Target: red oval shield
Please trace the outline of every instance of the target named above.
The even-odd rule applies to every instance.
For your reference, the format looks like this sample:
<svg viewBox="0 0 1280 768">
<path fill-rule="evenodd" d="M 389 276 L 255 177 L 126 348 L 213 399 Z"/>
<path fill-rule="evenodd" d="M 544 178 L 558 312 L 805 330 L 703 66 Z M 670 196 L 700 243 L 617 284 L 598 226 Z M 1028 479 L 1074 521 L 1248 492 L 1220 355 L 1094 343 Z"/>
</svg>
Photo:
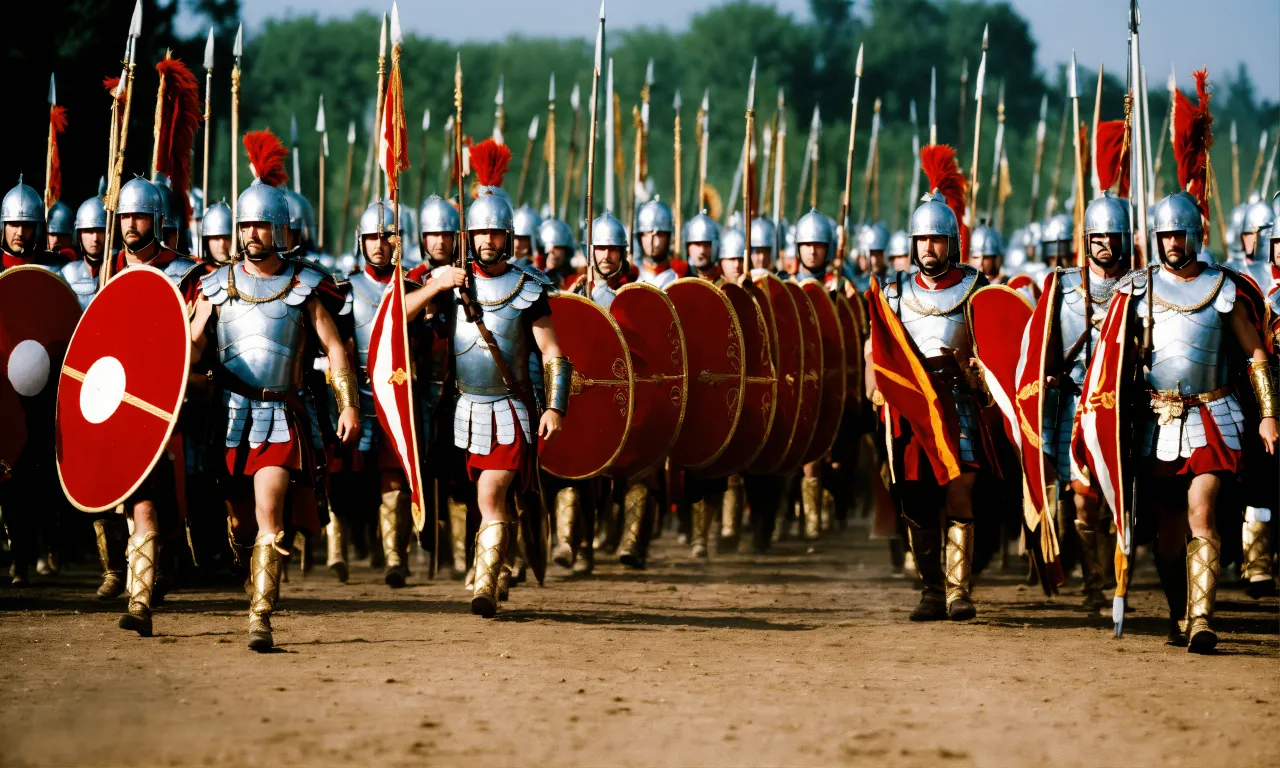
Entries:
<svg viewBox="0 0 1280 768">
<path fill-rule="evenodd" d="M 719 458 L 701 473 L 708 477 L 722 477 L 739 472 L 751 463 L 763 450 L 773 424 L 776 409 L 777 389 L 777 378 L 774 372 L 771 341 L 774 335 L 771 316 L 766 320 L 767 301 L 761 295 L 759 303 L 754 295 L 761 293 L 754 284 L 748 283 L 748 289 L 730 283 L 720 287 L 732 306 L 743 334 L 743 358 L 746 368 L 742 415 L 729 445 Z"/>
<path fill-rule="evenodd" d="M 784 286 L 795 303 L 798 315 L 804 352 L 801 382 L 801 396 L 797 416 L 795 433 L 776 471 L 788 475 L 800 467 L 812 441 L 821 411 L 823 356 L 822 340 L 817 314 L 802 288 L 793 281 L 785 281 Z"/>
<path fill-rule="evenodd" d="M 823 364 L 821 371 L 820 401 L 818 417 L 809 446 L 801 462 L 806 463 L 818 460 L 830 451 L 837 435 L 844 411 L 848 385 L 845 356 L 846 352 L 844 335 L 837 312 L 836 305 L 824 286 L 818 280 L 806 279 L 799 285 L 808 298 L 817 318 Z"/>
<path fill-rule="evenodd" d="M 542 467 L 551 474 L 566 479 L 581 479 L 594 476 L 608 469 L 620 454 L 626 434 L 632 422 L 634 382 L 631 360 L 622 332 L 614 318 L 593 302 L 583 297 L 563 292 L 549 299 L 562 353 L 573 363 L 573 370 L 568 411 L 562 422 L 562 431 L 555 439 L 540 446 L 539 456 Z"/>
<path fill-rule="evenodd" d="M 674 305 L 664 292 L 647 283 L 631 283 L 620 288 L 608 310 L 620 327 L 631 357 L 635 384 L 635 405 L 631 428 L 626 436 L 622 453 L 610 468 L 609 473 L 620 478 L 645 474 L 667 456 L 681 431 L 685 414 L 687 395 L 687 373 L 684 335 Z"/>
<path fill-rule="evenodd" d="M 748 471 L 758 474 L 768 474 L 774 472 L 784 458 L 795 431 L 801 396 L 800 384 L 803 366 L 804 349 L 796 303 L 780 279 L 772 275 L 764 275 L 753 280 L 758 292 L 755 296 L 771 326 L 771 358 L 776 374 L 776 396 L 773 423 L 762 449 L 747 467 Z"/>
<path fill-rule="evenodd" d="M 717 460 L 727 448 L 739 421 L 743 407 L 742 391 L 745 381 L 742 332 L 731 304 L 725 294 L 708 281 L 697 278 L 681 278 L 665 288 L 685 331 L 686 354 L 688 370 L 688 400 L 684 424 L 669 456 L 676 467 L 692 470 L 704 469 Z"/>
<path fill-rule="evenodd" d="M 78 508 L 89 513 L 112 509 L 131 495 L 156 465 L 172 433 L 184 398 L 190 361 L 190 335 L 185 302 L 168 278 L 155 268 L 135 266 L 117 275 L 94 299 L 76 327 L 61 370 L 57 405 L 56 436 L 58 472 L 67 498 Z"/>
<path fill-rule="evenodd" d="M 846 395 L 845 406 L 846 410 L 860 411 L 865 398 L 864 374 L 865 370 L 864 347 L 864 338 L 857 317 L 857 312 L 850 300 L 842 294 L 836 294 L 835 305 L 845 343 L 846 379 Z"/>
</svg>

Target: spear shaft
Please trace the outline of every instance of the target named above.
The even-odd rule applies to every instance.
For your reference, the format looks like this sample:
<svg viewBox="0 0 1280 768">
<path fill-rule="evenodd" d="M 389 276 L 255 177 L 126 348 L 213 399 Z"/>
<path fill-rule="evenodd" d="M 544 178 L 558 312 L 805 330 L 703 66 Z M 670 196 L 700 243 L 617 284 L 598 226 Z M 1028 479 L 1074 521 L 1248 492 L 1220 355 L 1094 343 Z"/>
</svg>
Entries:
<svg viewBox="0 0 1280 768">
<path fill-rule="evenodd" d="M 587 262 L 586 283 L 586 295 L 589 299 L 593 294 L 597 267 L 592 242 L 592 234 L 594 214 L 595 160 L 598 123 L 599 89 L 600 71 L 603 61 L 603 53 L 605 29 L 604 5 L 602 0 L 596 45 L 592 79 L 586 175 L 585 201 L 585 241 Z"/>
<path fill-rule="evenodd" d="M 548 200 L 549 210 L 553 212 L 557 210 L 556 165 L 557 154 L 555 124 L 556 109 L 554 99 L 548 101 L 547 124 L 544 138 L 546 171 L 548 186 Z"/>
<path fill-rule="evenodd" d="M 206 210 L 210 202 L 209 177 L 211 118 L 211 100 L 210 96 L 212 84 L 212 67 L 206 70 L 205 98 L 203 118 L 204 122 L 202 174 L 202 186 L 203 205 Z M 195 244 L 198 257 L 204 257 L 203 237 L 198 237 Z"/>
<path fill-rule="evenodd" d="M 1057 207 L 1058 201 L 1058 191 L 1061 179 L 1062 163 L 1064 159 L 1068 125 L 1070 118 L 1069 110 L 1064 109 L 1061 122 L 1057 154 L 1048 197 L 1046 201 L 1045 218 L 1052 216 Z"/>
<path fill-rule="evenodd" d="M 1042 96 L 1040 117 L 1036 132 L 1036 140 L 1027 221 L 1028 225 L 1035 220 L 1039 200 L 1040 186 L 1040 181 L 1046 136 L 1047 96 Z"/>
<path fill-rule="evenodd" d="M 341 227 L 339 231 L 339 238 L 345 236 L 349 222 L 351 193 L 354 163 L 354 122 L 349 125 L 348 140 L 348 147 L 344 185 L 344 198 L 343 196 Z M 344 247 L 339 242 L 339 248 Z"/>
<path fill-rule="evenodd" d="M 1240 181 L 1240 171 L 1238 137 L 1234 120 L 1231 125 L 1232 182 L 1233 192 L 1233 207 L 1237 207 L 1241 204 Z"/>
<path fill-rule="evenodd" d="M 1266 155 L 1267 141 L 1267 133 L 1264 129 L 1261 134 L 1255 162 L 1247 189 L 1251 191 L 1257 189 Z"/>
<path fill-rule="evenodd" d="M 836 274 L 837 290 L 844 291 L 844 257 L 848 247 L 849 236 L 848 231 L 848 221 L 851 202 L 851 194 L 858 106 L 862 73 L 863 47 L 860 43 L 855 69 L 855 82 L 851 105 L 851 115 L 848 146 L 846 160 L 846 171 L 843 190 L 839 210 L 837 248 L 834 263 Z M 816 183 L 817 157 L 815 152 L 814 165 L 815 185 Z"/>
<path fill-rule="evenodd" d="M 515 203 L 518 208 L 522 203 L 533 146 L 536 142 L 536 128 L 537 122 L 535 118 L 530 127 L 530 135 L 527 136 L 526 144 L 522 156 L 520 173 L 515 200 Z"/>
<path fill-rule="evenodd" d="M 679 258 L 684 258 L 683 242 L 682 211 L 682 131 L 680 110 L 676 108 L 673 124 L 673 143 L 674 201 L 673 212 L 676 247 L 676 252 Z"/>
<path fill-rule="evenodd" d="M 562 221 L 566 220 L 569 199 L 572 193 L 572 175 L 576 161 L 577 149 L 577 135 L 579 127 L 579 119 L 580 109 L 574 108 L 567 154 L 567 160 L 564 173 L 564 193 L 561 199 L 558 218 Z"/>
<path fill-rule="evenodd" d="M 117 218 L 115 214 L 118 204 L 125 152 L 127 147 L 128 131 L 135 75 L 135 63 L 137 39 L 131 36 L 128 50 L 126 79 L 122 81 L 122 86 L 126 88 L 124 105 L 114 161 L 107 197 L 103 204 L 107 214 L 107 227 L 103 262 L 100 272 L 100 286 L 104 288 L 110 279 L 114 261 L 113 250 L 113 241 L 116 230 Z"/>
<path fill-rule="evenodd" d="M 370 204 L 381 198 L 382 188 L 379 182 L 379 169 L 377 161 L 377 155 L 378 135 L 381 129 L 384 108 L 383 97 L 386 74 L 386 59 L 387 17 L 384 13 L 381 34 L 375 97 L 375 118 L 370 137 L 369 169 L 368 174 L 371 181 L 369 190 L 370 194 L 368 202 Z"/>
</svg>

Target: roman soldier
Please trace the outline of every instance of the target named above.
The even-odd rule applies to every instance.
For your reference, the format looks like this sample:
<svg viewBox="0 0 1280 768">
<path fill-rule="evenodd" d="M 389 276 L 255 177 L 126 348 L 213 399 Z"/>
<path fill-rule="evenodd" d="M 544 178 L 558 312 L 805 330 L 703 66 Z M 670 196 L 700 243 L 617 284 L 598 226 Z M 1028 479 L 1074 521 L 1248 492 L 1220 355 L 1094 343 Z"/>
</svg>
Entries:
<svg viewBox="0 0 1280 768">
<path fill-rule="evenodd" d="M 745 236 L 741 229 L 730 227 L 721 231 L 719 254 L 717 265 L 724 281 L 737 284 L 742 278 L 745 272 L 744 268 Z"/>
<path fill-rule="evenodd" d="M 1011 254 L 1006 254 L 1009 267 L 1014 274 L 1027 274 L 1036 286 L 1041 285 L 1049 272 L 1049 268 L 1042 256 L 1040 241 L 1041 225 L 1037 222 L 1032 222 L 1027 228 L 1015 231 L 1010 243 Z"/>
<path fill-rule="evenodd" d="M 65 258 L 46 249 L 46 224 L 44 203 L 39 192 L 24 183 L 20 177 L 17 185 L 6 193 L 0 205 L 0 217 L 4 230 L 0 250 L 0 271 L 7 268 L 29 264 L 57 268 L 66 263 Z"/>
<path fill-rule="evenodd" d="M 1265 295 L 1269 294 L 1280 275 L 1280 270 L 1275 269 L 1264 247 L 1260 248 L 1260 232 L 1271 228 L 1275 221 L 1275 215 L 1271 207 L 1266 201 L 1258 200 L 1248 206 L 1244 213 L 1239 238 L 1240 256 L 1227 259 L 1226 266 L 1241 274 L 1246 274 L 1256 283 Z"/>
<path fill-rule="evenodd" d="M 78 257 L 61 268 L 60 273 L 76 294 L 82 309 L 86 309 L 100 287 L 98 274 L 104 259 L 105 249 L 106 213 L 102 198 L 96 195 L 83 202 L 76 212 L 74 227 Z"/>
<path fill-rule="evenodd" d="M 543 220 L 539 228 L 540 249 L 544 256 L 545 273 L 561 289 L 566 288 L 577 275 L 573 264 L 576 248 L 572 231 L 566 223 L 557 219 L 549 218 Z"/>
<path fill-rule="evenodd" d="M 1065 213 L 1052 216 L 1043 225 L 1040 236 L 1040 252 L 1046 270 L 1059 265 L 1075 264 L 1073 232 L 1073 224 L 1071 216 Z"/>
<path fill-rule="evenodd" d="M 420 247 L 424 257 L 423 262 L 408 272 L 406 278 L 419 282 L 425 282 L 429 274 L 441 267 L 450 265 L 456 253 L 456 239 L 459 228 L 459 214 L 454 205 L 437 195 L 431 195 L 422 205 L 419 217 L 420 221 Z"/>
<path fill-rule="evenodd" d="M 206 263 L 214 267 L 228 264 L 232 255 L 232 211 L 223 201 L 218 201 L 208 206 L 201 222 L 200 235 L 202 243 L 201 254 Z"/>
<path fill-rule="evenodd" d="M 720 226 L 704 210 L 686 222 L 684 230 L 684 244 L 687 262 L 692 269 L 690 275 L 711 281 L 718 286 L 724 283 L 725 279 L 719 267 L 720 253 Z"/>
<path fill-rule="evenodd" d="M 764 274 L 773 274 L 782 279 L 790 279 L 790 275 L 785 272 L 777 271 L 776 262 L 776 234 L 775 229 L 771 221 L 763 217 L 756 217 L 750 223 L 749 237 L 750 241 L 750 263 L 749 268 L 752 279 Z"/>
<path fill-rule="evenodd" d="M 1121 382 L 1129 379 L 1129 366 L 1140 366 L 1129 421 L 1118 435 L 1097 435 L 1099 444 L 1133 434 L 1128 444 L 1146 490 L 1140 495 L 1157 515 L 1156 564 L 1170 609 L 1169 641 L 1199 654 L 1211 651 L 1219 640 L 1212 626 L 1220 564 L 1220 543 L 1216 529 L 1216 501 L 1224 479 L 1242 471 L 1242 445 L 1251 431 L 1232 385 L 1239 354 L 1243 356 L 1261 418 L 1256 430 L 1267 452 L 1274 455 L 1277 441 L 1277 394 L 1251 304 L 1252 289 L 1237 281 L 1233 272 L 1199 260 L 1203 207 L 1181 190 L 1161 200 L 1152 211 L 1154 244 L 1160 264 L 1125 276 L 1115 289 L 1127 299 L 1114 301 L 1104 325 L 1101 350 L 1089 367 L 1088 381 L 1100 381 L 1107 370 L 1121 371 Z M 1134 335 L 1143 338 L 1141 357 L 1130 354 Z M 1090 401 L 1105 402 L 1105 392 L 1089 392 Z"/>
<path fill-rule="evenodd" d="M 640 271 L 639 279 L 660 289 L 683 277 L 688 276 L 690 266 L 684 260 L 671 258 L 671 249 L 674 231 L 672 210 L 660 200 L 655 198 L 642 204 L 636 214 L 636 238 L 640 245 L 642 260 L 638 266 Z"/>
<path fill-rule="evenodd" d="M 626 231 L 621 222 L 607 211 L 592 222 L 592 248 L 595 252 L 591 257 L 590 269 L 595 269 L 595 278 L 590 299 L 607 310 L 615 292 L 625 284 L 641 280 L 640 272 L 626 260 L 627 238 Z M 570 292 L 584 296 L 589 282 L 584 273 L 569 288 Z"/>
<path fill-rule="evenodd" d="M 931 145 L 922 149 L 922 162 L 932 190 L 909 218 L 914 260 L 918 273 L 900 273 L 882 290 L 873 282 L 871 306 L 871 360 L 876 370 L 896 375 L 874 374 L 873 402 L 886 404 L 892 431 L 894 492 L 907 523 L 910 544 L 924 587 L 919 605 L 910 613 L 911 621 L 968 620 L 977 614 L 969 593 L 974 541 L 973 490 L 978 473 L 992 470 L 986 433 L 977 409 L 991 403 L 974 359 L 967 305 L 973 293 L 988 283 L 984 276 L 961 260 L 961 226 L 964 204 L 964 180 L 956 167 L 953 148 Z M 938 528 L 945 511 L 946 533 Z M 899 381 L 916 382 L 914 386 L 903 386 Z"/>
<path fill-rule="evenodd" d="M 969 265 L 981 272 L 991 285 L 1002 285 L 1008 282 L 1009 277 L 1003 269 L 1004 244 L 999 232 L 986 224 L 980 224 L 972 231 L 969 241 Z"/>
<path fill-rule="evenodd" d="M 286 181 L 283 165 L 284 149 L 273 135 L 265 132 L 248 134 L 244 139 L 257 177 L 236 202 L 240 257 L 202 278 L 191 326 L 193 357 L 198 357 L 213 337 L 217 348 L 213 373 L 225 418 L 224 454 L 228 479 L 226 494 L 232 505 L 229 532 L 234 553 L 249 555 L 249 648 L 262 652 L 274 646 L 270 619 L 278 597 L 285 550 L 286 498 L 291 486 L 312 463 L 305 455 L 311 446 L 303 431 L 309 420 L 300 395 L 305 354 L 312 336 L 325 355 L 338 413 L 335 437 L 345 444 L 356 440 L 360 431 L 358 383 L 334 317 L 342 306 L 342 296 L 323 271 L 304 262 L 282 257 L 288 241 L 289 213 L 287 198 L 275 185 Z M 318 527 L 318 520 L 294 520 L 292 528 Z M 296 505 L 292 512 L 307 512 Z"/>
<path fill-rule="evenodd" d="M 883 283 L 889 267 L 886 261 L 886 254 L 892 239 L 886 227 L 880 221 L 859 227 L 856 245 L 856 258 L 857 270 L 852 282 L 858 292 L 864 292 L 869 288 L 871 279 L 876 278 Z M 835 276 L 831 275 L 828 280 L 835 283 Z"/>
<path fill-rule="evenodd" d="M 67 204 L 58 199 L 47 213 L 47 244 L 48 250 L 69 261 L 78 260 L 79 254 L 74 243 L 74 215 Z"/>
<path fill-rule="evenodd" d="M 537 266 L 533 263 L 538 256 L 536 249 L 539 244 L 538 239 L 539 228 L 542 222 L 537 212 L 530 206 L 526 204 L 519 207 L 514 214 L 514 238 L 512 252 L 515 263 L 521 266 Z"/>
<path fill-rule="evenodd" d="M 898 272 L 909 272 L 913 267 L 911 253 L 911 237 L 906 231 L 900 230 L 895 232 L 891 235 L 885 254 L 889 264 L 885 272 L 886 280 L 890 279 Z"/>
</svg>

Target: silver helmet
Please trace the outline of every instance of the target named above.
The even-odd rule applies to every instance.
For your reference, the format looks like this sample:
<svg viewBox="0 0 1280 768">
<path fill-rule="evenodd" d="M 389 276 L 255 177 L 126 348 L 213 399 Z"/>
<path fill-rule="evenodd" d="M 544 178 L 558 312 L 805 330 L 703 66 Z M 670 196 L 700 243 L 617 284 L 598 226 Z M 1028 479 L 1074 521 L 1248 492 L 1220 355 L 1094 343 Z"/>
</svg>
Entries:
<svg viewBox="0 0 1280 768">
<path fill-rule="evenodd" d="M 95 196 L 84 201 L 77 210 L 73 226 L 75 230 L 106 228 L 106 212 L 102 198 Z"/>
<path fill-rule="evenodd" d="M 664 232 L 670 234 L 674 233 L 673 213 L 671 209 L 660 200 L 655 198 L 642 204 L 636 214 L 636 224 L 637 234 L 652 232 Z"/>
<path fill-rule="evenodd" d="M 192 220 L 201 221 L 205 213 L 205 203 L 203 191 L 200 188 L 192 187 L 187 194 Z"/>
<path fill-rule="evenodd" d="M 686 245 L 690 243 L 709 243 L 711 247 L 710 261 L 712 265 L 717 264 L 720 258 L 721 240 L 721 231 L 718 223 L 704 212 L 700 212 L 688 221 L 685 226 L 683 239 Z"/>
<path fill-rule="evenodd" d="M 889 259 L 906 256 L 910 256 L 911 250 L 911 239 L 909 234 L 903 230 L 899 230 L 892 233 L 885 251 L 885 254 Z"/>
<path fill-rule="evenodd" d="M 389 201 L 379 200 L 369 205 L 361 215 L 358 226 L 358 234 L 361 238 L 366 235 L 387 234 L 395 234 L 396 228 L 395 205 Z"/>
<path fill-rule="evenodd" d="M 1071 216 L 1064 214 L 1058 214 L 1051 217 L 1043 224 L 1039 237 L 1041 257 L 1066 257 L 1070 255 L 1071 243 L 1073 236 L 1073 222 Z"/>
<path fill-rule="evenodd" d="M 460 228 L 460 219 L 457 209 L 438 195 L 432 195 L 422 205 L 420 214 L 421 234 L 440 233 L 447 232 L 456 233 Z"/>
<path fill-rule="evenodd" d="M 751 220 L 750 231 L 750 245 L 751 249 L 765 248 L 776 249 L 776 232 L 773 223 L 769 220 L 759 216 Z"/>
<path fill-rule="evenodd" d="M 6 193 L 0 206 L 0 219 L 3 223 L 18 222 L 29 222 L 35 224 L 34 240 L 36 249 L 43 250 L 45 243 L 45 228 L 46 224 L 44 202 L 40 194 L 33 188 L 24 184 L 20 175 L 17 185 Z"/>
<path fill-rule="evenodd" d="M 1026 249 L 1030 236 L 1029 230 L 1024 227 L 1013 230 L 1007 244 L 1004 259 L 1005 267 L 1016 271 L 1026 262 Z"/>
<path fill-rule="evenodd" d="M 566 223 L 554 218 L 547 218 L 541 222 L 538 233 L 542 253 L 550 254 L 553 248 L 559 247 L 568 248 L 570 258 L 576 250 L 572 231 Z"/>
<path fill-rule="evenodd" d="M 796 245 L 823 243 L 830 244 L 833 238 L 832 228 L 826 216 L 812 207 L 809 212 L 800 217 L 794 228 L 794 241 Z"/>
<path fill-rule="evenodd" d="M 1132 253 L 1132 233 L 1129 218 L 1129 201 L 1125 198 L 1118 198 L 1105 195 L 1090 202 L 1085 212 L 1084 223 L 1084 232 L 1087 237 L 1093 234 L 1121 234 L 1121 248 L 1120 259 L 1128 260 Z"/>
<path fill-rule="evenodd" d="M 740 229 L 734 228 L 728 228 L 723 231 L 720 242 L 720 260 L 731 259 L 742 259 L 744 256 L 745 244 L 745 238 L 744 234 Z"/>
<path fill-rule="evenodd" d="M 599 247 L 620 247 L 625 249 L 629 243 L 626 231 L 622 223 L 609 212 L 605 211 L 602 215 L 592 221 L 591 236 L 592 248 Z"/>
<path fill-rule="evenodd" d="M 287 231 L 289 227 L 289 213 L 288 202 L 285 195 L 282 191 L 255 178 L 248 188 L 239 195 L 236 208 L 236 226 L 247 223 L 261 222 L 270 224 L 272 231 L 272 248 L 280 252 L 287 242 Z"/>
<path fill-rule="evenodd" d="M 1235 206 L 1232 210 L 1230 214 L 1226 232 L 1228 249 L 1234 252 L 1239 252 L 1241 247 L 1240 242 L 1240 236 L 1243 232 L 1243 229 L 1246 212 L 1252 204 L 1246 201 Z"/>
<path fill-rule="evenodd" d="M 1242 225 L 1239 233 L 1256 233 L 1261 229 L 1272 226 L 1276 219 L 1276 215 L 1267 202 L 1260 200 L 1249 205 L 1244 213 Z M 50 231 L 52 231 L 52 221 L 51 219 Z"/>
<path fill-rule="evenodd" d="M 532 239 L 536 237 L 541 224 L 541 220 L 536 211 L 527 204 L 522 206 L 514 212 L 513 223 L 514 237 L 528 237 Z"/>
<path fill-rule="evenodd" d="M 1181 231 L 1186 233 L 1186 245 L 1188 256 L 1194 258 L 1200 250 L 1200 241 L 1202 233 L 1201 215 L 1197 204 L 1188 194 L 1179 190 L 1158 201 L 1152 212 L 1152 234 L 1155 238 L 1155 246 L 1163 261 L 1163 252 L 1159 242 L 1159 235 Z"/>
<path fill-rule="evenodd" d="M 302 197 L 299 193 L 287 188 L 281 190 L 285 196 L 288 208 L 289 229 L 301 233 L 305 224 L 305 211 Z"/>
<path fill-rule="evenodd" d="M 948 205 L 944 196 L 934 191 L 925 195 L 922 202 L 913 212 L 909 221 L 909 235 L 913 240 L 918 237 L 943 236 L 949 238 L 949 257 L 952 262 L 958 262 L 960 257 L 959 238 L 959 225 L 954 213 Z M 913 251 L 912 260 L 916 258 Z"/>
<path fill-rule="evenodd" d="M 881 221 L 859 227 L 857 247 L 860 254 L 867 255 L 874 251 L 883 251 L 887 250 L 891 236 L 886 226 Z"/>
<path fill-rule="evenodd" d="M 166 210 L 164 198 L 157 185 L 141 177 L 136 177 L 126 183 L 120 190 L 116 211 L 117 215 L 132 214 L 144 214 L 153 216 L 153 230 L 158 234 L 163 230 Z"/>
<path fill-rule="evenodd" d="M 466 215 L 466 223 L 468 232 L 501 230 L 507 234 L 506 242 L 498 258 L 504 262 L 513 252 L 513 241 L 514 215 L 508 197 L 492 192 L 488 194 L 482 194 L 468 207 Z M 475 256 L 472 243 L 469 241 L 465 247 Z M 499 188 L 492 188 L 500 192 Z"/>
<path fill-rule="evenodd" d="M 231 209 L 222 200 L 209 205 L 202 220 L 201 231 L 201 237 L 228 236 L 232 235 L 232 216 Z"/>
<path fill-rule="evenodd" d="M 69 206 L 59 199 L 49 209 L 47 215 L 47 234 L 72 234 L 74 226 L 74 216 Z"/>
<path fill-rule="evenodd" d="M 980 224 L 973 229 L 969 239 L 969 247 L 971 256 L 982 257 L 1004 257 L 1004 246 L 1003 239 L 997 230 L 984 224 Z"/>
</svg>

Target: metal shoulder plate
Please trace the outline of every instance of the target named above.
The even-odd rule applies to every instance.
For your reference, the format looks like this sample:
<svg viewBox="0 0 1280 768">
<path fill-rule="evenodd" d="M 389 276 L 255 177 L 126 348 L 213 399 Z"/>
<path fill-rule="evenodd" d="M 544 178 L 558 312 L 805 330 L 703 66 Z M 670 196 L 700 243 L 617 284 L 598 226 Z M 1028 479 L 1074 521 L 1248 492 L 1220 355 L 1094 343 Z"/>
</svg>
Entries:
<svg viewBox="0 0 1280 768">
<path fill-rule="evenodd" d="M 199 285 L 202 295 L 212 304 L 217 306 L 226 302 L 229 297 L 228 288 L 231 265 L 229 264 L 218 268 L 213 272 L 204 276 L 200 281 Z"/>
<path fill-rule="evenodd" d="M 531 265 L 520 263 L 514 263 L 513 267 L 524 274 L 528 280 L 532 280 L 542 287 L 542 289 L 546 295 L 553 296 L 559 293 L 555 283 L 542 271 Z"/>
<path fill-rule="evenodd" d="M 1118 280 L 1116 287 L 1116 292 L 1136 296 L 1140 296 L 1146 294 L 1147 282 L 1147 275 L 1145 269 L 1136 269 L 1129 272 Z"/>
<path fill-rule="evenodd" d="M 191 272 L 203 265 L 203 263 L 186 256 L 179 255 L 167 264 L 163 270 L 164 274 L 176 285 L 181 285 Z"/>
<path fill-rule="evenodd" d="M 325 273 L 321 270 L 308 264 L 293 262 L 293 267 L 296 271 L 293 285 L 289 293 L 284 298 L 285 303 L 291 306 L 296 306 L 304 303 L 324 279 Z"/>
</svg>

